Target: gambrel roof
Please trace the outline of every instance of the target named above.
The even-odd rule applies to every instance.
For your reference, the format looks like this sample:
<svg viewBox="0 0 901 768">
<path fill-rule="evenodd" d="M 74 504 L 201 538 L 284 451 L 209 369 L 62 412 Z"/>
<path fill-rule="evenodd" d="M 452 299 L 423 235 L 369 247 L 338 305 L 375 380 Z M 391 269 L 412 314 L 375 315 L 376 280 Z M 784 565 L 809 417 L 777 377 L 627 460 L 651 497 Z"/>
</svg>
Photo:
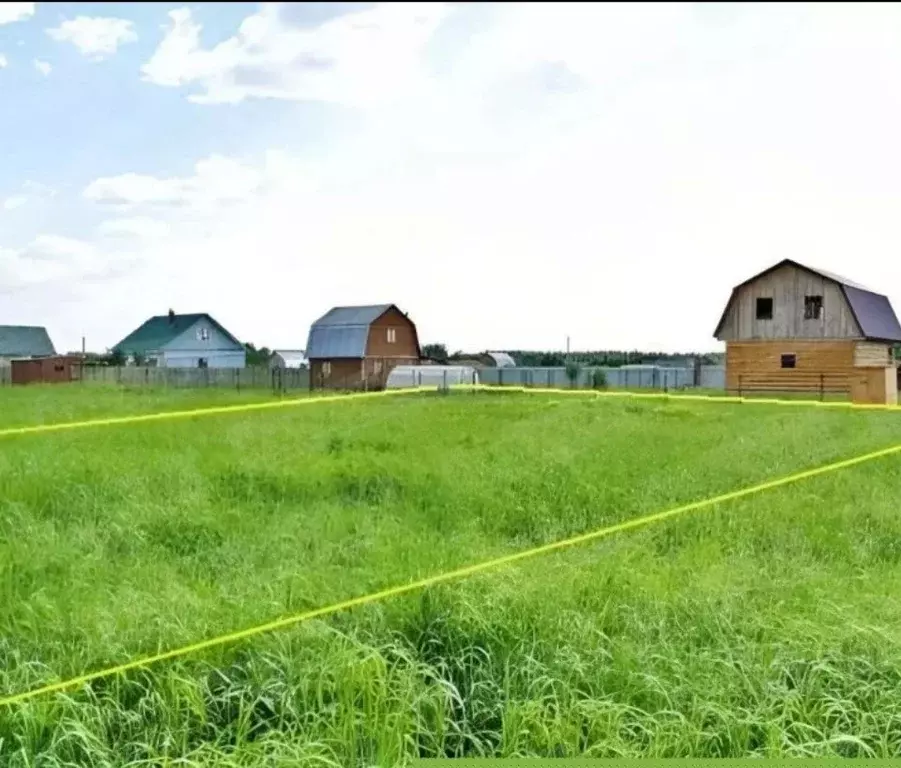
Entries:
<svg viewBox="0 0 901 768">
<path fill-rule="evenodd" d="M 805 271 L 837 284 L 841 290 L 863 337 L 869 340 L 896 343 L 901 342 L 901 325 L 887 297 L 839 275 L 819 269 L 807 266 L 790 259 L 785 259 L 735 286 L 714 333 L 714 337 L 719 337 L 729 309 L 739 290 L 782 267 L 789 266 Z"/>
</svg>

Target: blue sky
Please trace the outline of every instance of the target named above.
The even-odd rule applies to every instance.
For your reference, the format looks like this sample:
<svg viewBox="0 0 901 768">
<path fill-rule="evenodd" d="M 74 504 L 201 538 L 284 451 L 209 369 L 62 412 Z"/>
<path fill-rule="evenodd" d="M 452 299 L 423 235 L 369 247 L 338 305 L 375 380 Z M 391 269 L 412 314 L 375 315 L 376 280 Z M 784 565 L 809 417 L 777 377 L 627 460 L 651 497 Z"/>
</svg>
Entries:
<svg viewBox="0 0 901 768">
<path fill-rule="evenodd" d="M 900 301 L 901 101 L 901 12 L 896 5 L 328 3 L 219 4 L 7 3 L 0 6 L 0 138 L 6 150 L 0 174 L 0 322 L 45 324 L 60 348 L 108 348 L 152 313 L 208 311 L 248 342 L 293 348 L 304 345 L 308 324 L 334 304 L 395 302 L 413 315 L 425 341 L 442 341 L 457 349 L 561 347 L 568 334 L 577 348 L 716 349 L 711 333 L 732 285 L 786 256 L 850 276 Z"/>
</svg>

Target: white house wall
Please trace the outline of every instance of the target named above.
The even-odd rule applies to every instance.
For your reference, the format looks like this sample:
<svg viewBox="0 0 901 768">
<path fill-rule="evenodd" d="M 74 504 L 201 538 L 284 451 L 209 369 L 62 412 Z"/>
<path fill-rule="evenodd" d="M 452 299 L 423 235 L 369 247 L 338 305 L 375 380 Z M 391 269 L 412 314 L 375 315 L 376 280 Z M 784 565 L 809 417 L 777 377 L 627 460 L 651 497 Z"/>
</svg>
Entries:
<svg viewBox="0 0 901 768">
<path fill-rule="evenodd" d="M 246 352 L 242 345 L 237 345 L 208 320 L 202 318 L 163 348 L 161 363 L 167 367 L 187 367 L 198 368 L 200 359 L 205 359 L 209 368 L 244 368 L 246 364 Z M 207 339 L 199 338 L 201 329 L 207 329 Z"/>
</svg>

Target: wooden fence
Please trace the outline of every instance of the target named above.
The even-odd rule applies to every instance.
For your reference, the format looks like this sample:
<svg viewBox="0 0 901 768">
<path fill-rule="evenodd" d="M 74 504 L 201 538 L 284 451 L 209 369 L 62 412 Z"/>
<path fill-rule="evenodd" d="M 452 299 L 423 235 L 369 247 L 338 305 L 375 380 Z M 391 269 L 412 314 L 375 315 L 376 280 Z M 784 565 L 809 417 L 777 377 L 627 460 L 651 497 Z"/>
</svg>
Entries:
<svg viewBox="0 0 901 768">
<path fill-rule="evenodd" d="M 309 388 L 309 371 L 305 369 L 270 369 L 266 367 L 250 367 L 241 369 L 207 368 L 113 367 L 88 365 L 82 368 L 81 381 L 86 384 L 93 383 L 134 387 L 181 388 L 215 388 L 293 390 L 305 390 Z M 11 385 L 11 367 L 0 367 L 0 386 Z"/>
</svg>

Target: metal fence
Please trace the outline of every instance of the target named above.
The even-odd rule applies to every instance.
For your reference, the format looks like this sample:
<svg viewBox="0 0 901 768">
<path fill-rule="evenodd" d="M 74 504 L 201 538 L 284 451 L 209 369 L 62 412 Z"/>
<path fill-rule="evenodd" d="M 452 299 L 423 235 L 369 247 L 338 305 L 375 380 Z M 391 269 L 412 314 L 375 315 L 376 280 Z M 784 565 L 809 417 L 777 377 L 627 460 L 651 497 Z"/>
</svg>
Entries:
<svg viewBox="0 0 901 768">
<path fill-rule="evenodd" d="M 484 368 L 478 372 L 481 383 L 488 385 L 562 388 L 571 387 L 588 388 L 595 385 L 595 370 L 603 373 L 607 387 L 618 389 L 644 388 L 669 390 L 695 387 L 718 390 L 725 389 L 725 368 L 721 366 L 702 366 L 697 378 L 694 368 L 684 367 L 625 368 L 589 367 L 579 369 L 576 382 L 571 382 L 564 367 L 544 367 Z"/>
<path fill-rule="evenodd" d="M 694 387 L 713 390 L 725 390 L 725 369 L 721 366 L 702 366 L 697 379 L 694 369 L 689 367 L 625 368 L 581 368 L 576 383 L 571 383 L 564 367 L 483 368 L 477 373 L 480 383 L 488 385 L 563 388 L 573 386 L 588 388 L 595 385 L 594 371 L 603 371 L 607 387 L 617 389 L 678 389 Z M 83 382 L 138 387 L 269 389 L 284 391 L 310 389 L 310 373 L 309 369 L 271 369 L 263 367 L 251 367 L 240 369 L 210 368 L 184 368 L 83 366 L 81 378 Z M 0 365 L 0 386 L 11 385 L 11 367 Z M 422 384 L 431 383 L 435 376 L 422 376 Z"/>
</svg>

